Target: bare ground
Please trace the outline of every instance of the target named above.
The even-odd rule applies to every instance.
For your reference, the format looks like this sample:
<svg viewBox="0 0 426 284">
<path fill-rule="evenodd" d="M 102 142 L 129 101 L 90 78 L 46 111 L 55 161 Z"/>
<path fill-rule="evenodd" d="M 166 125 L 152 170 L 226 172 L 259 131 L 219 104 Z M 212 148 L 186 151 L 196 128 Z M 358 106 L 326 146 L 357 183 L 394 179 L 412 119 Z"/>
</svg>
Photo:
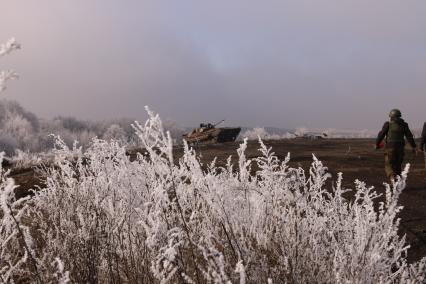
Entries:
<svg viewBox="0 0 426 284">
<path fill-rule="evenodd" d="M 291 156 L 290 167 L 301 167 L 307 170 L 312 162 L 312 154 L 316 155 L 329 169 L 332 176 L 331 182 L 335 181 L 339 172 L 343 172 L 343 187 L 354 188 L 354 180 L 359 179 L 374 187 L 380 193 L 385 193 L 383 182 L 387 182 L 384 170 L 384 162 L 383 151 L 373 151 L 374 141 L 370 139 L 332 139 L 316 140 L 294 139 L 292 140 L 283 140 L 265 141 L 266 146 L 271 146 L 277 157 L 283 160 L 290 151 Z M 426 191 L 425 168 L 423 155 L 414 156 L 407 148 L 405 162 L 411 164 L 407 187 L 400 197 L 400 204 L 405 207 L 400 214 L 401 221 L 400 230 L 400 235 L 407 234 L 407 243 L 411 246 L 408 252 L 409 263 L 415 261 L 426 255 Z M 227 158 L 232 154 L 236 163 L 238 143 L 230 143 L 194 146 L 204 164 L 210 163 L 217 156 L 217 165 L 225 165 Z M 36 185 L 43 186 L 43 181 L 39 174 L 30 169 L 12 172 L 12 176 L 20 187 L 16 190 L 19 197 L 28 194 L 28 190 Z M 259 156 L 259 144 L 255 141 L 250 141 L 246 153 L 247 158 L 254 158 Z M 181 147 L 176 147 L 174 151 L 176 159 L 182 156 L 183 151 Z M 134 152 L 129 155 L 134 156 Z"/>
</svg>

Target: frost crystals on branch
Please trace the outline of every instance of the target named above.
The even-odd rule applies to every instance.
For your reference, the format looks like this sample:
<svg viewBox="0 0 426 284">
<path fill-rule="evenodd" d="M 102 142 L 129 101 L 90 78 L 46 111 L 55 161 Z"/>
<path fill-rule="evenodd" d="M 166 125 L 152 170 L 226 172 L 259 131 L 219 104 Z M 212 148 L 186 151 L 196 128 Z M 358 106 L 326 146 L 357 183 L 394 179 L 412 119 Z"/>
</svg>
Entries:
<svg viewBox="0 0 426 284">
<path fill-rule="evenodd" d="M 18 44 L 14 38 L 9 39 L 5 44 L 0 44 L 0 57 L 8 54 L 15 50 L 20 49 L 22 45 Z M 0 92 L 6 89 L 6 81 L 9 80 L 18 78 L 18 74 L 11 70 L 7 70 L 9 71 L 0 71 Z"/>
</svg>

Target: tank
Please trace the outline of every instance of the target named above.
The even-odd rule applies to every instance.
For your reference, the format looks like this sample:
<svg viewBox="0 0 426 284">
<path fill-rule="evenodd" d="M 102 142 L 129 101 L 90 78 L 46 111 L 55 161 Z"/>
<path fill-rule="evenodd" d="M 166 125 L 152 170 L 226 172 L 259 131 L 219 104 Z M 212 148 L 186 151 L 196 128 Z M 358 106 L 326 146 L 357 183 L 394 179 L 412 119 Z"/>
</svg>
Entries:
<svg viewBox="0 0 426 284">
<path fill-rule="evenodd" d="M 223 119 L 221 122 L 214 124 L 209 123 L 205 124 L 204 123 L 200 124 L 200 127 L 195 129 L 189 133 L 183 134 L 183 139 L 187 141 L 187 143 L 192 144 L 211 144 L 218 143 L 231 142 L 235 141 L 237 137 L 241 130 L 240 127 L 233 128 L 229 127 L 217 128 L 216 126 L 223 122 Z"/>
</svg>

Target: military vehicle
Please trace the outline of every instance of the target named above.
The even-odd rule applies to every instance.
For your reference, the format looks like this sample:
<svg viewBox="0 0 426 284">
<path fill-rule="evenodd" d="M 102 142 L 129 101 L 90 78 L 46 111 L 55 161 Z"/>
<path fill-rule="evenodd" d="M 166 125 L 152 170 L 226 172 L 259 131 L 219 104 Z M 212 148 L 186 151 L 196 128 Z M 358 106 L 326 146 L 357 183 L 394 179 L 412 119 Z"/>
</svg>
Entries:
<svg viewBox="0 0 426 284">
<path fill-rule="evenodd" d="M 218 143 L 231 142 L 235 141 L 241 129 L 240 127 L 234 128 L 227 127 L 219 128 L 215 127 L 225 121 L 223 120 L 215 124 L 207 123 L 201 123 L 199 128 L 194 129 L 189 133 L 183 134 L 183 139 L 187 141 L 188 144 L 211 144 Z"/>
</svg>

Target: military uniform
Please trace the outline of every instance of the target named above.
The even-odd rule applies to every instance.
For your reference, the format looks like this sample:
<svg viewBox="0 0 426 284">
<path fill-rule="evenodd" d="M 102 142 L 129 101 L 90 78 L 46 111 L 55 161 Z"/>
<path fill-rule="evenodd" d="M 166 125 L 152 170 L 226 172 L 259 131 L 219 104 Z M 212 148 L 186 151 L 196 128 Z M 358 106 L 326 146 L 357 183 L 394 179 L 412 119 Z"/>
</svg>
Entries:
<svg viewBox="0 0 426 284">
<path fill-rule="evenodd" d="M 408 124 L 401 118 L 401 113 L 397 110 L 392 110 L 389 116 L 391 117 L 390 121 L 384 123 L 382 129 L 379 133 L 376 142 L 376 148 L 379 148 L 381 143 L 385 138 L 385 170 L 387 175 L 389 179 L 394 180 L 396 176 L 401 174 L 404 155 L 405 137 L 413 149 L 416 149 L 416 146 L 413 135 L 409 128 Z"/>
<path fill-rule="evenodd" d="M 426 123 L 425 121 L 422 132 L 421 139 L 420 147 L 421 151 L 423 151 L 425 159 L 425 172 L 426 170 Z M 426 178 L 426 172 L 425 174 L 425 180 Z"/>
</svg>

